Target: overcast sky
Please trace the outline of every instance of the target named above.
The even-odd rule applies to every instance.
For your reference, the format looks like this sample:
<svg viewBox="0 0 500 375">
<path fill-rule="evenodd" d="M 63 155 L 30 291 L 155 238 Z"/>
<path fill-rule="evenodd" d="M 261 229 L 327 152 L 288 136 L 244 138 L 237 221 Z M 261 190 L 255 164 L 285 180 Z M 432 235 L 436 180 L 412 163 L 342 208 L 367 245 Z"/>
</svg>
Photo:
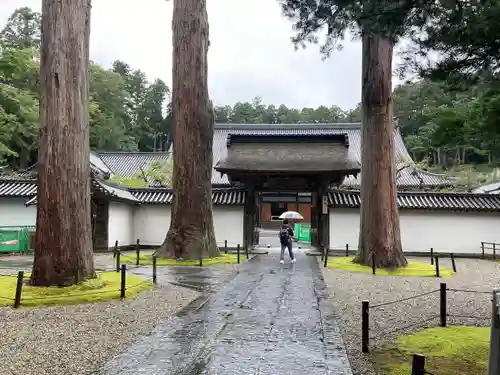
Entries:
<svg viewBox="0 0 500 375">
<path fill-rule="evenodd" d="M 318 46 L 310 46 L 305 50 L 295 51 L 290 39 L 293 34 L 291 22 L 281 16 L 280 8 L 276 0 L 207 0 L 210 26 L 209 77 L 210 94 L 216 105 L 231 104 L 240 101 L 249 101 L 256 96 L 261 96 L 265 104 L 284 104 L 296 108 L 337 105 L 345 109 L 354 107 L 360 100 L 361 46 L 359 42 L 346 42 L 342 51 L 335 52 L 330 59 L 322 61 Z M 120 59 L 145 72 L 149 79 L 162 78 L 170 87 L 172 42 L 171 25 L 172 3 L 164 0 L 93 0 L 91 40 L 91 59 L 108 68 L 114 60 Z M 18 7 L 28 6 L 40 12 L 41 0 L 0 0 L 0 25 L 4 25 L 9 15 Z"/>
</svg>

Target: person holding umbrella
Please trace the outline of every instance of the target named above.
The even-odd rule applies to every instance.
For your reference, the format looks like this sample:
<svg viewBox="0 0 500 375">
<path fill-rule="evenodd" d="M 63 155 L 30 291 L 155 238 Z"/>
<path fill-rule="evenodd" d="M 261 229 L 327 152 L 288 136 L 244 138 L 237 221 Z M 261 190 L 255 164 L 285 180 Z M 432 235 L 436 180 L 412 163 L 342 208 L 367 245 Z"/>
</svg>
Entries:
<svg viewBox="0 0 500 375">
<path fill-rule="evenodd" d="M 289 255 L 292 263 L 296 262 L 293 252 L 292 243 L 292 237 L 294 237 L 294 232 L 292 228 L 289 224 L 289 219 L 304 219 L 299 213 L 292 211 L 287 211 L 280 216 L 280 219 L 284 219 L 283 224 L 280 229 L 279 234 L 281 249 L 280 260 L 280 264 L 284 264 L 284 256 L 285 248 L 288 248 Z"/>
</svg>

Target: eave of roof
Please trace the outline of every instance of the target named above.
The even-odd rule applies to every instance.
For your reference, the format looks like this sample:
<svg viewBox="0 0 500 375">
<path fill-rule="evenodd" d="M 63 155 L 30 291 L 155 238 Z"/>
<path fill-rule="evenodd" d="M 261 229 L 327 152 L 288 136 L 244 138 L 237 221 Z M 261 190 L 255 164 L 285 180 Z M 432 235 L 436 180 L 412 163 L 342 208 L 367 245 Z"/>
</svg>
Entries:
<svg viewBox="0 0 500 375">
<path fill-rule="evenodd" d="M 400 209 L 422 210 L 445 211 L 460 211 L 483 212 L 500 212 L 500 196 L 487 194 L 461 193 L 420 192 L 398 192 L 397 199 L 398 205 Z M 331 190 L 328 195 L 329 199 L 329 204 L 334 208 L 359 208 L 361 202 L 360 191 L 336 190 Z"/>
<path fill-rule="evenodd" d="M 131 188 L 130 191 L 134 197 L 144 204 L 171 204 L 173 199 L 173 190 L 165 188 Z M 227 188 L 223 188 L 221 189 L 212 189 L 212 203 L 216 205 L 243 205 L 245 202 L 245 191 L 241 189 Z"/>
</svg>

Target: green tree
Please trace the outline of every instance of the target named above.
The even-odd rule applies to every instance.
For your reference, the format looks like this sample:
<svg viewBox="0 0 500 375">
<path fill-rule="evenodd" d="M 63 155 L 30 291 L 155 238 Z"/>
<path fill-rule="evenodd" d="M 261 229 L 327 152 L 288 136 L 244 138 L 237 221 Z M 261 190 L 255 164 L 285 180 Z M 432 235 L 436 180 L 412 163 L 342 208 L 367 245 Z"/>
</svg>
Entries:
<svg viewBox="0 0 500 375">
<path fill-rule="evenodd" d="M 6 25 L 0 33 L 0 45 L 4 48 L 27 49 L 34 49 L 39 50 L 41 38 L 41 14 L 28 7 L 22 7 L 17 9 L 16 9 L 8 19 Z"/>
</svg>

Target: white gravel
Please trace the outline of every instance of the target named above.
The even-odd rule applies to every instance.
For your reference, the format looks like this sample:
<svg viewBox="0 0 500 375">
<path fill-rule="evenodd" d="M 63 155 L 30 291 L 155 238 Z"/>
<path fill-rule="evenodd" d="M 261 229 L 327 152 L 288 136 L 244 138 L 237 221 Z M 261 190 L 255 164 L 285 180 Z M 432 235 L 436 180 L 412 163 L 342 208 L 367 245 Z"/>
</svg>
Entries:
<svg viewBox="0 0 500 375">
<path fill-rule="evenodd" d="M 69 374 L 82 375 L 91 374 L 105 362 L 121 352 L 141 335 L 148 334 L 172 314 L 198 296 L 197 292 L 187 289 L 170 285 L 158 286 L 155 290 L 143 292 L 133 300 L 115 301 L 100 303 L 35 309 L 23 308 L 16 310 L 9 308 L 0 308 L 0 375 L 65 375 Z"/>
<path fill-rule="evenodd" d="M 452 315 L 473 316 L 479 319 L 448 317 L 449 324 L 460 324 L 489 326 L 491 316 L 491 290 L 500 287 L 500 264 L 494 261 L 466 259 L 456 259 L 457 273 L 449 278 L 374 276 L 367 274 L 325 268 L 321 267 L 344 339 L 352 366 L 354 375 L 372 375 L 376 373 L 367 356 L 361 354 L 361 302 L 365 300 L 370 302 L 371 306 L 417 295 L 439 289 L 441 282 L 445 282 L 448 288 L 488 292 L 483 294 L 447 291 L 448 314 Z M 370 340 L 370 346 L 373 347 L 393 340 L 400 333 L 386 334 L 391 331 L 414 325 L 403 332 L 407 333 L 417 331 L 428 326 L 439 326 L 439 318 L 433 319 L 426 324 L 418 324 L 420 322 L 439 315 L 439 291 L 432 294 L 400 303 L 392 304 L 370 310 L 370 337 L 378 337 Z M 451 261 L 447 259 L 440 259 L 440 265 L 451 268 Z M 429 258 L 409 258 L 412 260 L 430 263 Z"/>
</svg>

